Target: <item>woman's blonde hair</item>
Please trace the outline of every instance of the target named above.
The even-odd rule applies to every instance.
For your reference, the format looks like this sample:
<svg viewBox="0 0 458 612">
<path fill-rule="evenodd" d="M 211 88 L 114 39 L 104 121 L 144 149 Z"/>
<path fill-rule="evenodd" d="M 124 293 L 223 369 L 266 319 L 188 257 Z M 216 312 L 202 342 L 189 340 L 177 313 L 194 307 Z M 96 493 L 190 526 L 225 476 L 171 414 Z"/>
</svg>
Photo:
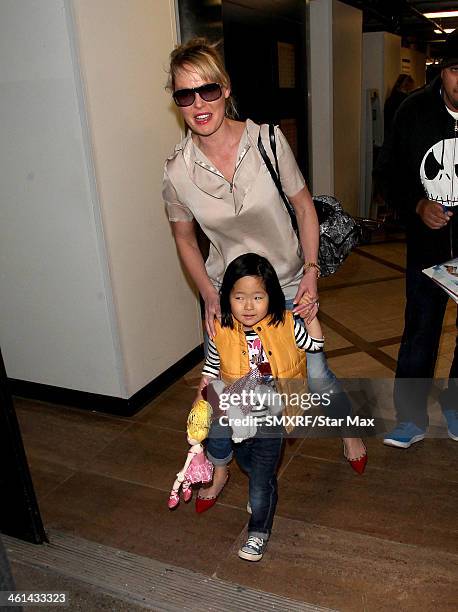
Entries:
<svg viewBox="0 0 458 612">
<path fill-rule="evenodd" d="M 170 56 L 170 61 L 169 74 L 166 89 L 172 92 L 175 90 L 175 80 L 178 72 L 190 67 L 196 71 L 200 78 L 209 82 L 215 82 L 230 90 L 231 88 L 230 78 L 226 70 L 220 54 L 217 49 L 218 43 L 210 43 L 206 38 L 194 38 L 186 43 L 176 47 L 172 52 Z M 225 100 L 226 108 L 226 116 L 233 118 L 237 116 L 237 112 L 232 94 Z"/>
</svg>

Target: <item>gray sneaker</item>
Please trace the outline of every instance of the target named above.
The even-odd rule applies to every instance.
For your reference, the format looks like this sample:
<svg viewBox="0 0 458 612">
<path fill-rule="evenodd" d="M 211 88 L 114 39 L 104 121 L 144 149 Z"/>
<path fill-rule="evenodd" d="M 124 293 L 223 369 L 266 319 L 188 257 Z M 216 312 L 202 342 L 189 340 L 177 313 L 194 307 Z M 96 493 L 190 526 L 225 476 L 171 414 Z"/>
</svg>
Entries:
<svg viewBox="0 0 458 612">
<path fill-rule="evenodd" d="M 249 536 L 245 544 L 242 546 L 238 552 L 238 556 L 242 559 L 249 561 L 260 561 L 262 558 L 267 544 L 267 540 L 259 537 L 253 536 Z"/>
</svg>

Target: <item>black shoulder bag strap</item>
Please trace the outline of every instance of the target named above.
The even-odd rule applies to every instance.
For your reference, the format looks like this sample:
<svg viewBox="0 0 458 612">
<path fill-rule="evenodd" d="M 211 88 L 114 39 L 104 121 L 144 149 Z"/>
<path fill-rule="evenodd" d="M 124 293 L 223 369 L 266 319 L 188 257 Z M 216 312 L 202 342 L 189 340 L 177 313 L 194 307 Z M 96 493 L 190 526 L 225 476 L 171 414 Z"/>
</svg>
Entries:
<svg viewBox="0 0 458 612">
<path fill-rule="evenodd" d="M 269 137 L 271 149 L 275 160 L 276 172 L 271 161 L 266 152 L 261 137 L 261 127 L 260 127 L 258 139 L 258 149 L 265 163 L 275 185 L 282 199 L 289 214 L 293 228 L 296 233 L 298 232 L 298 228 L 296 216 L 293 208 L 282 188 L 280 177 L 278 161 L 276 150 L 276 146 L 274 126 L 273 124 L 269 124 Z"/>
</svg>

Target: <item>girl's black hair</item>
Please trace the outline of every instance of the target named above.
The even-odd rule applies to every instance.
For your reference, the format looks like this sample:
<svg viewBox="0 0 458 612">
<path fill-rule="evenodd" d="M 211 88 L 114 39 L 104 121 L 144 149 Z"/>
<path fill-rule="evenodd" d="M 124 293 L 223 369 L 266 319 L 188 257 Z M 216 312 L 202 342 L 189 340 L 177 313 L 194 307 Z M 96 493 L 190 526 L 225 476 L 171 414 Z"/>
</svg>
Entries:
<svg viewBox="0 0 458 612">
<path fill-rule="evenodd" d="M 268 325 L 277 325 L 284 322 L 285 310 L 285 298 L 279 282 L 278 277 L 273 267 L 267 259 L 255 253 L 247 253 L 238 257 L 229 264 L 224 275 L 220 292 L 220 302 L 222 318 L 222 326 L 225 327 L 233 328 L 233 321 L 230 302 L 230 294 L 236 282 L 240 279 L 247 276 L 259 277 L 262 281 L 269 298 L 268 314 L 272 315 Z"/>
</svg>

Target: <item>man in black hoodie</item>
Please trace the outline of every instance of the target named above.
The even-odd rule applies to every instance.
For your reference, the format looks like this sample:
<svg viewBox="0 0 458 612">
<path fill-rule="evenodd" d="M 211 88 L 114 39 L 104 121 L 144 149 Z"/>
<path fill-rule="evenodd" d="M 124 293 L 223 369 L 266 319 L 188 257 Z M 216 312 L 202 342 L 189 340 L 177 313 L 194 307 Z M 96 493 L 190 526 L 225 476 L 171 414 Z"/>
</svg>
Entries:
<svg viewBox="0 0 458 612">
<path fill-rule="evenodd" d="M 447 294 L 428 277 L 422 273 L 422 269 L 441 263 L 458 256 L 458 30 L 449 35 L 445 44 L 440 75 L 427 86 L 410 95 L 402 104 L 395 115 L 393 129 L 380 154 L 374 177 L 389 201 L 394 202 L 406 222 L 407 246 L 405 324 L 397 365 L 394 396 L 398 424 L 394 430 L 385 436 L 383 443 L 401 448 L 407 448 L 424 437 L 428 426 L 427 399 L 434 374 L 444 315 L 448 300 Z M 458 337 L 447 387 L 441 394 L 440 401 L 450 437 L 458 442 Z"/>
</svg>

